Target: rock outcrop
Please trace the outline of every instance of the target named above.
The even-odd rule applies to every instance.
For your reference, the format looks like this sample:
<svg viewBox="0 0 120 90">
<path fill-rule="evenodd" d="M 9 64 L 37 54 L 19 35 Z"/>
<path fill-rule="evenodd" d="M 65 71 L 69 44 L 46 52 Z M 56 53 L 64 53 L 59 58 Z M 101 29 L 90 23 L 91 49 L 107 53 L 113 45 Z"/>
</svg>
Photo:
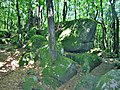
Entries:
<svg viewBox="0 0 120 90">
<path fill-rule="evenodd" d="M 63 41 L 62 42 L 63 47 L 65 51 L 70 52 L 81 52 L 83 53 L 90 50 L 93 46 L 94 36 L 95 38 L 96 27 L 97 25 L 95 21 L 88 19 L 80 19 L 71 21 L 64 22 L 66 23 L 61 25 L 63 26 L 59 25 L 61 26 L 61 30 L 59 30 L 59 40 Z"/>
<path fill-rule="evenodd" d="M 120 70 L 112 70 L 110 71 L 101 77 L 97 85 L 95 90 L 120 90 Z"/>
</svg>

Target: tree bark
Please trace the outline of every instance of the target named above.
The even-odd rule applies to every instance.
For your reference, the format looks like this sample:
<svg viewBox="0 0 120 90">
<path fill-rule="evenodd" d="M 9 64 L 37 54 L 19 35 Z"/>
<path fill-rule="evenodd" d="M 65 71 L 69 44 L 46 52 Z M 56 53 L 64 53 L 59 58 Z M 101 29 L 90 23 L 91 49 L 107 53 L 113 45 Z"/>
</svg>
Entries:
<svg viewBox="0 0 120 90">
<path fill-rule="evenodd" d="M 77 13 L 76 9 L 77 3 L 76 5 L 76 0 L 74 0 L 74 8 L 75 6 L 74 10 L 75 16 L 75 21 L 77 18 Z"/>
<path fill-rule="evenodd" d="M 67 13 L 67 2 L 68 1 L 64 0 L 63 13 L 63 21 L 65 21 Z"/>
<path fill-rule="evenodd" d="M 54 15 L 53 4 L 52 0 L 46 0 L 47 9 L 48 21 L 48 25 L 49 39 L 49 48 L 51 55 L 54 61 L 55 60 L 57 59 L 56 43 L 55 36 L 55 28 L 54 19 Z"/>
<path fill-rule="evenodd" d="M 119 57 L 119 20 L 117 16 L 117 14 L 115 10 L 115 0 L 111 1 L 112 0 L 109 0 L 111 5 L 112 13 L 112 20 L 113 18 L 112 28 L 114 32 L 114 36 L 113 40 L 114 38 L 113 43 L 113 52 L 118 55 L 116 56 Z"/>
<path fill-rule="evenodd" d="M 18 21 L 18 37 L 19 47 L 23 46 L 22 45 L 22 34 L 21 23 L 20 25 L 21 19 L 19 9 L 19 5 L 18 0 L 16 2 L 17 13 Z"/>
<path fill-rule="evenodd" d="M 108 46 L 108 43 L 106 33 L 107 35 L 107 30 L 105 26 L 103 15 L 103 9 L 102 0 L 100 0 L 101 12 L 101 16 L 102 20 L 101 24 L 103 32 L 102 35 L 102 41 L 104 51 Z"/>
<path fill-rule="evenodd" d="M 58 23 L 60 21 L 59 18 L 60 18 L 59 13 L 60 15 L 59 10 L 59 0 L 58 0 L 57 5 L 57 13 Z"/>
</svg>

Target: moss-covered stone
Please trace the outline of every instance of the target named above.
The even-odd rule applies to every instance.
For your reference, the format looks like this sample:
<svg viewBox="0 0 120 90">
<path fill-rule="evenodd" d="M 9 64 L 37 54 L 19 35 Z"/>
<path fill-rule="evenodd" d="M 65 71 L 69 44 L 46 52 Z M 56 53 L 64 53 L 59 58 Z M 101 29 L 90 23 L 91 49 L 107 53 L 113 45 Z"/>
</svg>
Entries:
<svg viewBox="0 0 120 90">
<path fill-rule="evenodd" d="M 110 71 L 101 77 L 97 85 L 95 90 L 120 90 L 120 70 L 112 70 Z"/>
<path fill-rule="evenodd" d="M 95 87 L 96 86 L 99 79 L 98 77 L 88 74 L 88 75 L 83 76 L 82 80 L 81 78 L 77 85 L 75 89 L 76 90 L 96 90 Z"/>
<path fill-rule="evenodd" d="M 53 65 L 53 60 L 51 58 L 49 54 L 50 53 L 46 51 L 48 50 L 43 49 L 45 50 L 41 51 L 42 53 L 41 58 L 42 56 L 41 61 L 41 66 L 44 68 L 42 73 L 43 75 L 43 81 L 47 84 L 49 84 L 54 88 L 58 86 L 59 86 L 67 81 L 74 76 L 77 72 L 77 70 L 76 63 L 72 60 L 66 57 L 59 55 L 58 54 L 58 58 L 54 63 Z"/>
<path fill-rule="evenodd" d="M 81 65 L 84 72 L 89 72 L 97 66 L 102 62 L 98 56 L 94 54 L 85 53 L 79 54 L 70 53 L 70 55 L 68 52 L 67 57 L 68 57 L 75 61 L 76 62 Z"/>
<path fill-rule="evenodd" d="M 70 52 L 84 52 L 90 50 L 93 46 L 93 42 L 95 34 L 96 28 L 96 22 L 92 20 L 88 19 L 80 19 L 76 20 L 68 21 L 64 23 L 60 23 L 59 25 L 60 31 L 59 29 L 57 33 L 59 34 L 57 36 L 59 37 L 58 40 L 62 41 L 63 48 L 67 51 Z"/>
</svg>

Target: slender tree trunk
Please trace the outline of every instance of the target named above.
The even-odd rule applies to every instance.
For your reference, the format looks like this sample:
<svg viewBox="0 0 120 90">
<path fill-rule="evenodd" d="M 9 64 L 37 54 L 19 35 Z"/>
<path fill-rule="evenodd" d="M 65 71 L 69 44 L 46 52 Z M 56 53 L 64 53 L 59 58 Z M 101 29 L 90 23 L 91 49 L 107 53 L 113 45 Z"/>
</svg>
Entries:
<svg viewBox="0 0 120 90">
<path fill-rule="evenodd" d="M 80 0 L 79 2 L 79 6 L 78 4 L 79 8 L 79 13 L 81 10 L 80 11 L 81 4 Z M 78 14 L 79 18 L 81 17 L 80 13 L 79 16 Z"/>
<path fill-rule="evenodd" d="M 9 30 L 9 23 L 8 25 L 9 21 L 9 16 L 10 12 L 8 10 L 7 22 L 7 30 Z"/>
<path fill-rule="evenodd" d="M 107 30 L 105 26 L 103 15 L 103 9 L 102 0 L 100 0 L 101 12 L 102 23 L 101 24 L 103 32 L 102 35 L 102 39 L 103 49 L 105 50 L 108 46 L 107 38 L 106 33 L 107 35 Z"/>
<path fill-rule="evenodd" d="M 99 9 L 98 11 L 98 7 L 95 3 L 94 0 L 92 2 L 94 7 L 96 8 L 96 11 L 94 19 L 96 22 L 96 19 L 98 15 L 99 11 L 98 13 Z"/>
<path fill-rule="evenodd" d="M 30 28 L 33 27 L 33 17 L 32 4 L 30 0 L 29 2 L 29 14 L 28 12 L 29 18 L 28 16 L 29 22 L 28 21 L 29 25 L 29 29 L 28 30 L 32 29 Z"/>
<path fill-rule="evenodd" d="M 112 12 L 112 16 L 113 20 L 112 27 L 114 32 L 114 36 L 113 40 L 114 38 L 113 43 L 113 52 L 118 55 L 116 56 L 119 57 L 119 20 L 117 16 L 117 14 L 115 10 L 115 0 L 111 1 L 113 0 L 109 0 L 111 5 Z"/>
<path fill-rule="evenodd" d="M 49 39 L 49 49 L 53 59 L 54 60 L 58 59 L 57 58 L 56 44 L 55 35 L 55 30 L 54 17 L 54 13 L 53 4 L 52 0 L 46 0 L 47 9 L 48 21 L 48 25 Z"/>
<path fill-rule="evenodd" d="M 26 33 L 27 33 L 25 37 L 25 41 L 26 40 L 29 38 L 28 34 L 29 36 L 29 32 L 31 28 L 32 26 L 33 28 L 33 14 L 31 1 L 29 1 L 28 10 L 28 18 L 26 22 L 25 29 Z"/>
<path fill-rule="evenodd" d="M 75 6 L 74 11 L 75 15 L 75 19 L 77 19 L 77 14 L 76 7 L 77 3 L 76 5 L 76 0 L 74 0 L 74 8 Z"/>
<path fill-rule="evenodd" d="M 66 19 L 67 11 L 67 0 L 64 0 L 63 13 L 63 21 L 67 20 Z"/>
<path fill-rule="evenodd" d="M 5 15 L 4 16 L 4 30 L 6 28 L 6 24 Z"/>
<path fill-rule="evenodd" d="M 86 11 L 87 14 L 87 18 L 89 15 L 89 1 L 87 0 L 87 5 L 88 5 L 86 9 L 87 13 Z"/>
<path fill-rule="evenodd" d="M 43 22 L 43 11 L 44 7 L 43 6 L 39 6 L 41 7 L 40 12 L 40 26 Z"/>
<path fill-rule="evenodd" d="M 19 9 L 19 7 L 18 0 L 16 2 L 17 13 L 18 21 L 18 40 L 20 48 L 22 45 L 22 34 L 21 23 L 20 25 L 21 19 Z"/>
<path fill-rule="evenodd" d="M 36 24 L 37 28 L 41 27 L 40 26 L 40 21 L 42 21 L 41 18 L 42 13 L 41 15 L 42 11 L 42 6 L 38 5 L 37 7 L 36 5 L 36 14 L 35 21 L 34 21 Z"/>
<path fill-rule="evenodd" d="M 59 0 L 58 0 L 57 5 L 57 13 L 58 23 L 60 21 L 59 18 Z"/>
</svg>

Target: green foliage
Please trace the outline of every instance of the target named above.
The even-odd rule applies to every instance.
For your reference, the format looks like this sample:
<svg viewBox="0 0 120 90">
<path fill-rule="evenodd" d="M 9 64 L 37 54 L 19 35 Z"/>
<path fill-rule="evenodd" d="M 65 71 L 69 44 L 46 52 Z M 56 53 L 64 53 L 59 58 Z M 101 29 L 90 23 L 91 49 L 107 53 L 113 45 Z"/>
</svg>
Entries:
<svg viewBox="0 0 120 90">
<path fill-rule="evenodd" d="M 35 35 L 36 35 L 37 28 L 35 27 L 33 27 L 33 29 L 32 27 L 28 33 L 27 37 L 30 38 Z"/>
<path fill-rule="evenodd" d="M 51 55 L 50 56 L 48 47 L 44 47 L 46 48 L 41 48 L 40 50 L 40 54 L 41 66 L 43 67 L 47 66 L 52 65 L 52 61 L 53 63 Z"/>
<path fill-rule="evenodd" d="M 30 52 L 26 53 L 20 58 L 19 63 L 20 66 L 29 65 L 27 64 L 31 61 L 36 61 L 35 58 L 35 54 L 33 52 Z"/>
<path fill-rule="evenodd" d="M 18 35 L 15 35 L 11 37 L 11 41 L 9 41 L 13 44 L 17 44 L 18 42 Z"/>
<path fill-rule="evenodd" d="M 10 34 L 7 29 L 3 29 L 1 30 L 0 31 L 0 44 L 8 44 L 10 40 Z"/>
<path fill-rule="evenodd" d="M 28 49 L 32 49 L 35 50 L 40 48 L 44 46 L 46 42 L 46 40 L 43 36 L 39 35 L 35 35 L 31 37 L 29 41 L 28 39 L 27 47 Z"/>
<path fill-rule="evenodd" d="M 103 57 L 112 58 L 116 58 L 117 56 L 118 55 L 113 52 L 105 51 L 102 53 L 104 54 Z"/>
<path fill-rule="evenodd" d="M 27 64 L 31 61 L 35 61 L 34 62 L 38 60 L 40 60 L 40 55 L 41 49 L 40 48 L 44 47 L 45 44 L 46 46 L 46 40 L 43 36 L 39 35 L 35 35 L 31 37 L 29 41 L 28 39 L 27 48 L 28 50 L 24 53 L 20 59 L 19 64 L 20 66 L 29 65 Z"/>
<path fill-rule="evenodd" d="M 5 37 L 7 37 L 5 36 L 9 33 L 8 30 L 4 29 L 3 29 L 1 30 L 0 31 L 0 38 Z"/>
<path fill-rule="evenodd" d="M 31 37 L 29 41 L 28 39 L 27 48 L 28 50 L 24 53 L 20 59 L 19 64 L 21 65 L 19 66 L 29 65 L 27 64 L 31 61 L 35 61 L 34 62 L 37 60 L 40 60 L 40 55 L 41 49 L 39 48 L 42 48 L 45 44 L 46 46 L 46 40 L 43 36 L 39 35 L 35 35 Z"/>
<path fill-rule="evenodd" d="M 111 6 L 109 0 L 103 0 L 102 3 L 102 8 L 100 5 L 100 0 L 82 0 L 84 1 L 76 0 L 67 0 L 67 12 L 66 21 L 73 20 L 75 19 L 75 14 L 77 15 L 76 19 L 83 18 L 96 19 L 96 22 L 100 22 L 98 24 L 95 43 L 95 47 L 103 49 L 102 41 L 104 37 L 102 36 L 103 32 L 102 28 L 103 24 L 100 23 L 102 23 L 102 19 L 103 18 L 104 26 L 105 26 L 107 30 L 105 39 L 106 37 L 108 44 L 107 50 L 108 49 L 109 49 L 108 53 L 109 52 L 113 50 L 113 41 L 114 43 L 113 35 L 114 31 L 111 25 L 112 25 L 113 21 L 112 12 Z M 19 0 L 18 2 L 19 4 L 20 16 L 21 22 L 20 20 L 21 25 L 20 26 L 24 35 L 22 35 L 22 42 L 26 42 L 26 39 L 28 39 L 35 35 L 38 30 L 42 31 L 42 35 L 45 36 L 47 36 L 48 35 L 46 31 L 47 31 L 46 26 L 47 28 L 47 15 L 46 4 L 44 0 Z M 0 1 L 0 24 L 0 38 L 3 38 L 6 34 L 6 32 L 12 33 L 12 36 L 10 40 L 12 44 L 17 44 L 18 42 L 17 36 L 16 36 L 18 33 L 18 23 L 16 5 L 16 1 L 8 1 L 4 0 L 6 1 Z M 54 5 L 55 17 L 55 22 L 58 23 L 62 22 L 63 18 L 63 14 L 64 0 L 55 0 L 53 1 Z M 119 5 L 120 1 L 118 0 L 116 0 L 115 6 L 115 10 L 117 13 L 118 18 L 120 16 L 119 11 Z M 9 40 L 8 39 L 4 39 L 0 41 L 8 44 L 9 42 Z M 69 24 L 66 26 L 75 28 L 77 27 L 71 26 L 71 23 L 75 23 L 73 22 L 69 23 L 65 22 L 63 22 Z M 62 27 L 62 30 L 66 28 L 65 24 L 64 26 L 62 25 L 60 28 L 61 31 L 61 27 Z M 36 25 L 37 21 L 40 19 L 39 26 Z M 38 6 L 40 6 L 40 9 L 38 13 L 37 13 L 36 9 L 37 11 Z M 75 32 L 72 28 L 68 28 L 72 31 L 70 32 Z M 102 17 L 101 13 L 101 10 L 103 10 L 103 17 Z M 78 34 L 74 34 L 71 38 L 74 38 L 72 37 Z M 69 42 L 71 43 L 75 44 L 73 42 Z M 58 33 L 57 31 L 58 36 L 60 31 Z M 39 14 L 39 15 L 36 14 L 40 13 Z M 79 33 L 80 32 L 76 32 L 77 33 Z M 76 42 L 79 43 L 79 42 L 80 41 Z M 31 11 L 30 9 L 31 7 Z M 75 22 L 77 22 L 76 20 Z M 58 37 L 56 38 L 58 39 Z M 39 16 L 39 19 L 38 18 Z M 79 29 L 80 31 L 80 28 Z M 25 35 L 27 36 L 24 36 Z"/>
<path fill-rule="evenodd" d="M 53 88 L 55 89 L 57 89 L 55 88 L 60 86 L 60 82 L 54 78 L 47 76 L 48 77 L 43 77 L 42 81 L 47 85 L 49 85 Z"/>
<path fill-rule="evenodd" d="M 23 85 L 23 90 L 31 90 L 36 87 L 37 83 L 37 81 L 38 81 L 36 76 L 28 76 L 30 77 L 26 77 L 24 82 Z"/>
</svg>

